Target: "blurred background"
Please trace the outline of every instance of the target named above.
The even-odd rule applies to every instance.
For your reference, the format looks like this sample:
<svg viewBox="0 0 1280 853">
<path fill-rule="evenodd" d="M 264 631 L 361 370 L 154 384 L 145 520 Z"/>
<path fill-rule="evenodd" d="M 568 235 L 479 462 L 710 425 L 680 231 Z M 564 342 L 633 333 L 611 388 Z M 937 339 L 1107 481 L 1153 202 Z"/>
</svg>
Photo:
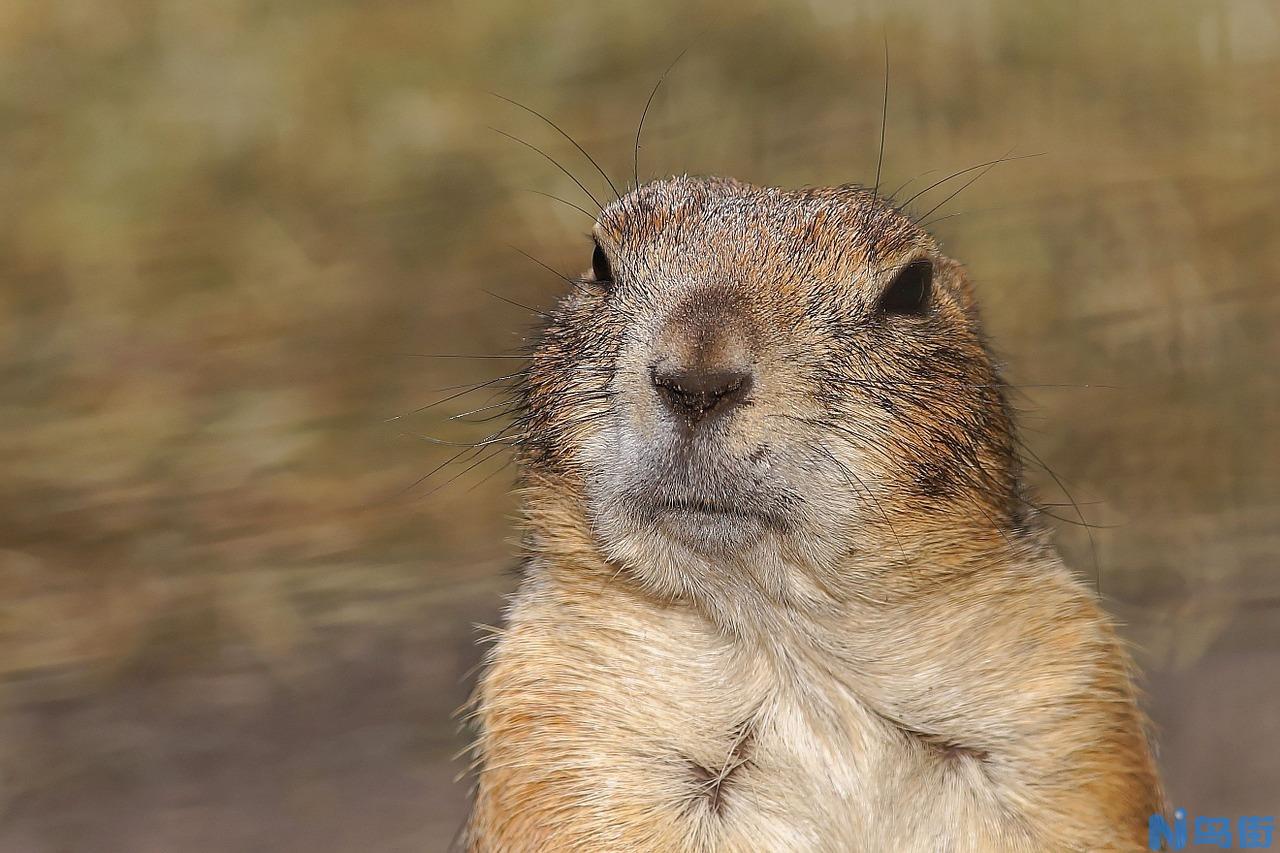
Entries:
<svg viewBox="0 0 1280 853">
<path fill-rule="evenodd" d="M 544 112 L 576 137 L 620 183 L 631 178 L 635 128 L 649 91 L 676 54 L 688 49 L 653 101 L 639 158 L 642 179 L 690 171 L 785 185 L 875 181 L 886 40 L 892 57 L 883 186 L 909 194 L 954 171 L 1010 153 L 1043 155 L 1002 165 L 949 201 L 957 180 L 917 200 L 949 253 L 969 264 L 1023 412 L 1036 485 L 1063 518 L 1075 518 L 1065 486 L 1095 529 L 1055 522 L 1064 554 L 1103 594 L 1137 649 L 1173 801 L 1197 815 L 1275 814 L 1280 804 L 1280 445 L 1280 7 L 1270 0 L 1060 3 L 1049 0 L 592 3 L 258 0 L 2 0 L 0 14 L 0 851 L 430 851 L 446 849 L 467 808 L 458 719 L 480 651 L 478 625 L 495 624 L 512 578 L 510 472 L 500 454 L 459 458 L 421 436 L 475 441 L 496 427 L 448 418 L 494 403 L 501 381 L 423 410 L 431 403 L 514 370 L 515 361 L 422 356 L 511 353 L 543 307 L 564 284 L 519 252 L 573 275 L 589 265 L 588 218 L 544 192 L 591 210 L 589 199 L 551 163 L 491 127 L 543 148 L 603 199 L 604 182 L 563 138 L 492 91 Z"/>
</svg>

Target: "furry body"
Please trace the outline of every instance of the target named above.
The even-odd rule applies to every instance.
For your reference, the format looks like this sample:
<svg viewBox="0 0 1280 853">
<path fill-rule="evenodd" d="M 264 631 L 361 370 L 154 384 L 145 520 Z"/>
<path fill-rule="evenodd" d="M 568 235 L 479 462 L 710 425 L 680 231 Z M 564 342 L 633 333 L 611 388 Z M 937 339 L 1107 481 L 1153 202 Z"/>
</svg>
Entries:
<svg viewBox="0 0 1280 853">
<path fill-rule="evenodd" d="M 1094 597 L 1057 559 L 1022 489 L 1015 434 L 999 375 L 981 334 L 973 292 L 961 269 L 906 217 L 861 187 L 781 191 L 723 180 L 682 178 L 644 186 L 603 211 L 594 234 L 606 263 L 591 283 L 565 296 L 535 347 L 522 388 L 522 462 L 528 569 L 477 690 L 477 797 L 466 840 L 472 851 L 850 851 L 1141 850 L 1148 816 L 1163 803 L 1124 653 Z M 727 385 L 690 410 L 691 392 L 672 403 L 660 380 L 672 364 L 699 378 L 732 370 L 750 381 L 726 404 Z"/>
</svg>

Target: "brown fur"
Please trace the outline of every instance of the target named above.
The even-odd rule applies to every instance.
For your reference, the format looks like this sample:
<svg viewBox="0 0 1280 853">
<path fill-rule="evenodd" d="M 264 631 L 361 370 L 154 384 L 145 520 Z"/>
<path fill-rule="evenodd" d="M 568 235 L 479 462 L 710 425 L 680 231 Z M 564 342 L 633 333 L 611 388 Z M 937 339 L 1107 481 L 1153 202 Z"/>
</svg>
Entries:
<svg viewBox="0 0 1280 853">
<path fill-rule="evenodd" d="M 477 690 L 476 800 L 466 839 L 471 851 L 1144 850 L 1146 820 L 1164 804 L 1124 652 L 1094 596 L 1058 562 L 1022 489 L 1016 439 L 1000 376 L 981 335 L 973 290 L 964 273 L 908 218 L 859 186 L 787 192 L 718 179 L 677 178 L 644 186 L 602 211 L 594 234 L 612 266 L 613 282 L 584 283 L 563 298 L 533 349 L 522 387 L 521 454 L 528 568 Z M 690 439 L 663 409 L 648 376 L 663 362 L 749 365 L 754 381 L 746 402 Z M 932 291 L 923 316 L 891 316 L 876 307 L 890 281 L 914 260 L 932 265 Z"/>
</svg>

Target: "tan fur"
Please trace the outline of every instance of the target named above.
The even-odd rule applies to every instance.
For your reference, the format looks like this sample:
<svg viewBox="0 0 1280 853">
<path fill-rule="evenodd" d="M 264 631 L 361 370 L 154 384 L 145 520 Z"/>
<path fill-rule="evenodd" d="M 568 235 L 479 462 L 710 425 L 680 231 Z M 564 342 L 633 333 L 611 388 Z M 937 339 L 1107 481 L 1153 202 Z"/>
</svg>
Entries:
<svg viewBox="0 0 1280 853">
<path fill-rule="evenodd" d="M 465 842 L 471 851 L 1065 851 L 1145 849 L 1146 820 L 1164 804 L 1122 648 L 1093 595 L 1060 564 L 1022 495 L 1012 427 L 966 277 L 909 219 L 858 187 L 792 192 L 686 177 L 643 187 L 604 211 L 595 231 L 619 278 L 613 292 L 567 295 L 534 351 L 525 385 L 522 451 L 527 571 L 477 689 L 476 799 Z M 642 370 L 653 352 L 713 326 L 724 351 L 751 351 L 758 387 L 715 440 L 727 470 L 757 472 L 761 490 L 801 488 L 779 527 L 751 527 L 722 553 L 684 546 L 660 524 L 637 523 L 610 466 L 636 477 L 627 442 L 664 433 Z M 935 266 L 935 301 L 926 320 L 876 320 L 870 306 L 902 263 L 923 256 Z M 747 465 L 764 447 L 773 455 L 765 469 Z"/>
</svg>

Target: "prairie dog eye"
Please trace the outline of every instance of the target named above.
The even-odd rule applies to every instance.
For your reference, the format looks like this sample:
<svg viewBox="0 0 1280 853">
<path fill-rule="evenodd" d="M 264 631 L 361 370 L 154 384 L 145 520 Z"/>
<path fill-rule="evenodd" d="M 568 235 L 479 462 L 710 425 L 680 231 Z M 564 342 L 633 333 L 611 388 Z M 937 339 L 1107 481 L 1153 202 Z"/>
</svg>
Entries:
<svg viewBox="0 0 1280 853">
<path fill-rule="evenodd" d="M 596 242 L 592 256 L 592 271 L 595 282 L 607 286 L 613 283 L 613 273 L 611 265 L 607 256 L 599 244 Z"/>
<path fill-rule="evenodd" d="M 933 265 L 929 260 L 917 260 L 908 264 L 898 271 L 881 296 L 877 306 L 877 312 L 883 315 L 892 315 L 922 317 L 928 313 L 931 296 Z"/>
</svg>

